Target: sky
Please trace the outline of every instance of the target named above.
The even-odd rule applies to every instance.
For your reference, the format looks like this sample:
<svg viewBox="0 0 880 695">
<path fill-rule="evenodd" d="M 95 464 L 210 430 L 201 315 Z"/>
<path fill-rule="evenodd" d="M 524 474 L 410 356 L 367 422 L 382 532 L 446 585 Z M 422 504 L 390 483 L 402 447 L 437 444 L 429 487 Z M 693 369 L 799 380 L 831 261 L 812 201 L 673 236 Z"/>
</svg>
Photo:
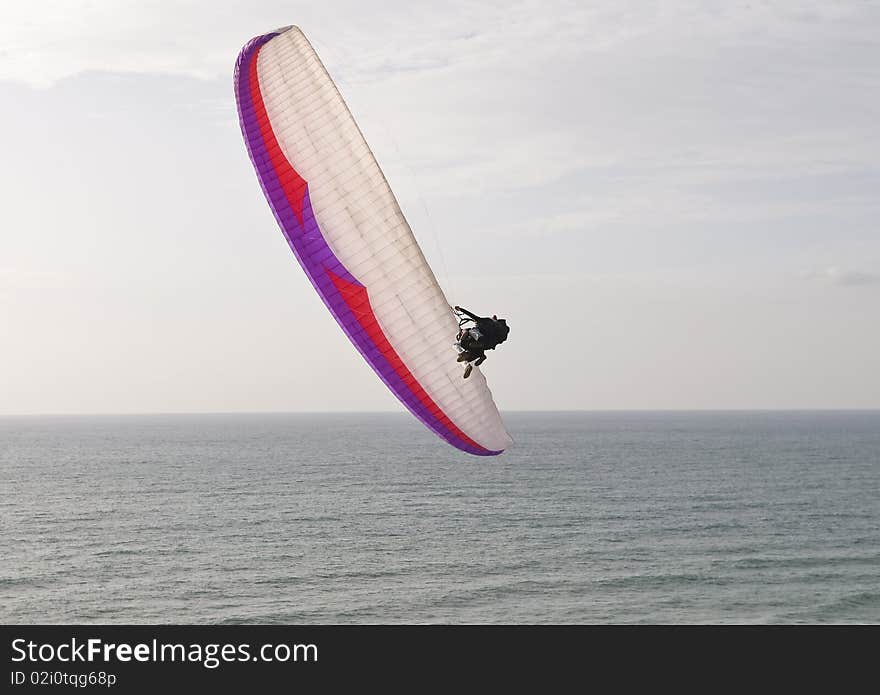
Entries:
<svg viewBox="0 0 880 695">
<path fill-rule="evenodd" d="M 0 414 L 403 410 L 337 327 L 292 256 L 257 183 L 241 137 L 231 85 L 237 51 L 252 37 L 291 23 L 301 27 L 320 55 L 359 122 L 450 302 L 508 318 L 512 334 L 482 367 L 501 410 L 880 408 L 880 5 L 868 2 L 568 2 L 555 0 L 494 2 L 354 2 L 40 0 L 0 4 Z"/>
</svg>

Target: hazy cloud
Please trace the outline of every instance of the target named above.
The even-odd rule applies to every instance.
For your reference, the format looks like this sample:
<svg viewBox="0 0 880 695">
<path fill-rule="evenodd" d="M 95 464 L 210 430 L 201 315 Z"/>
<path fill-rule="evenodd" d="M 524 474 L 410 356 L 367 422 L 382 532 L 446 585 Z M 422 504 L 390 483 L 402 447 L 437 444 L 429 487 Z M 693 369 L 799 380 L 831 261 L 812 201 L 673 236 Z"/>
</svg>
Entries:
<svg viewBox="0 0 880 695">
<path fill-rule="evenodd" d="M 486 365 L 495 395 L 505 408 L 702 407 L 880 407 L 880 329 L 875 291 L 827 291 L 823 285 L 877 288 L 880 277 L 880 4 L 854 1 L 529 0 L 432 2 L 339 0 L 308 4 L 279 0 L 39 0 L 0 4 L 0 129 L 8 134 L 0 161 L 0 289 L 0 364 L 14 364 L 0 390 L 0 412 L 227 410 L 350 410 L 400 407 L 341 334 L 290 253 L 257 184 L 241 137 L 230 83 L 238 49 L 251 37 L 294 22 L 305 30 L 349 103 L 449 298 L 480 311 L 507 314 L 517 337 Z M 321 370 L 303 358 L 303 335 L 327 357 Z"/>
<path fill-rule="evenodd" d="M 802 273 L 803 277 L 810 279 L 815 279 L 825 281 L 835 285 L 846 286 L 856 286 L 871 285 L 880 282 L 880 275 L 874 273 L 843 269 L 836 266 L 831 266 L 821 269 L 806 270 Z"/>
<path fill-rule="evenodd" d="M 57 289 L 65 286 L 67 279 L 64 273 L 52 271 L 45 271 L 26 269 L 0 268 L 0 292 L 19 290 L 50 289 Z"/>
</svg>

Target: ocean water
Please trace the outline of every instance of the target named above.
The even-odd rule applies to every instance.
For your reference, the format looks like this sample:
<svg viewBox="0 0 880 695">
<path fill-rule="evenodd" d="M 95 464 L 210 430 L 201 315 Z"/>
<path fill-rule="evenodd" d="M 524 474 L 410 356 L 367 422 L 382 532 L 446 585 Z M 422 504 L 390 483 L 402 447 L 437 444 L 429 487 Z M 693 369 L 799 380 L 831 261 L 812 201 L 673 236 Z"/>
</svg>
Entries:
<svg viewBox="0 0 880 695">
<path fill-rule="evenodd" d="M 500 458 L 472 458 L 447 447 L 407 414 L 278 415 L 189 415 L 0 418 L 0 623 L 880 623 L 880 412 L 857 412 L 661 412 L 511 413 L 505 417 L 517 444 Z"/>
</svg>

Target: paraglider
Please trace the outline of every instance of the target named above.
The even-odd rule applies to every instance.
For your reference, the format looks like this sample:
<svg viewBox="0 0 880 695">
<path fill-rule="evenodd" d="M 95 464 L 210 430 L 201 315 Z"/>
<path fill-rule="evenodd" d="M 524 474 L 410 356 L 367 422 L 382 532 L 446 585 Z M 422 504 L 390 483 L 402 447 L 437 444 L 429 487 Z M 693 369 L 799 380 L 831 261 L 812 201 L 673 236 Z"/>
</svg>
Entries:
<svg viewBox="0 0 880 695">
<path fill-rule="evenodd" d="M 459 306 L 455 306 L 454 310 L 459 317 L 459 331 L 457 335 L 457 346 L 460 352 L 457 361 L 467 363 L 463 377 L 468 378 L 472 371 L 473 366 L 480 366 L 486 359 L 485 350 L 494 350 L 498 345 L 506 340 L 509 333 L 509 328 L 505 319 L 499 319 L 495 314 L 491 317 L 481 317 Z"/>
<path fill-rule="evenodd" d="M 339 92 L 308 40 L 297 27 L 289 27 L 253 39 L 243 47 L 236 64 L 234 84 L 242 133 L 264 194 L 292 251 L 324 303 L 362 356 L 399 400 L 432 431 L 458 449 L 476 455 L 498 455 L 512 442 L 478 366 L 470 378 L 463 380 L 455 352 L 460 350 L 456 317 L 423 254 L 383 174 Z"/>
</svg>

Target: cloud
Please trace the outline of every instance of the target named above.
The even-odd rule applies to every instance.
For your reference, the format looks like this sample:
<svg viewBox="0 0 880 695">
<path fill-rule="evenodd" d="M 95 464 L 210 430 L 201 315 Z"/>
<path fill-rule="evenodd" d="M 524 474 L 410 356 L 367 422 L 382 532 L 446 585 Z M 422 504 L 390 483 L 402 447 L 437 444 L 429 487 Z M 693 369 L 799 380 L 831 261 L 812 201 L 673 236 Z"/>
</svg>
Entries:
<svg viewBox="0 0 880 695">
<path fill-rule="evenodd" d="M 59 272 L 10 268 L 0 268 L 0 292 L 25 290 L 58 289 L 65 286 L 67 279 L 65 274 Z"/>
<path fill-rule="evenodd" d="M 880 275 L 875 273 L 843 269 L 837 266 L 830 266 L 825 268 L 808 270 L 802 273 L 802 277 L 809 279 L 813 279 L 827 282 L 835 285 L 844 286 L 861 286 L 877 284 L 880 280 Z"/>
<path fill-rule="evenodd" d="M 557 0 L 551 12 L 536 0 L 521 0 L 496 7 L 453 0 L 442 5 L 395 0 L 367 9 L 357 0 L 335 0 L 315 6 L 292 6 L 287 0 L 262 0 L 258 2 L 194 0 L 44 0 L 32 3 L 1 3 L 0 8 L 0 78 L 45 87 L 65 77 L 88 71 L 105 71 L 184 75 L 206 78 L 228 77 L 238 49 L 251 36 L 294 23 L 301 26 L 322 54 L 325 43 L 331 52 L 345 57 L 352 75 L 433 69 L 476 52 L 503 60 L 510 43 L 530 42 L 553 47 L 569 42 L 580 25 L 578 3 L 571 0 Z M 483 41 L 482 30 L 490 29 L 489 41 Z"/>
</svg>

